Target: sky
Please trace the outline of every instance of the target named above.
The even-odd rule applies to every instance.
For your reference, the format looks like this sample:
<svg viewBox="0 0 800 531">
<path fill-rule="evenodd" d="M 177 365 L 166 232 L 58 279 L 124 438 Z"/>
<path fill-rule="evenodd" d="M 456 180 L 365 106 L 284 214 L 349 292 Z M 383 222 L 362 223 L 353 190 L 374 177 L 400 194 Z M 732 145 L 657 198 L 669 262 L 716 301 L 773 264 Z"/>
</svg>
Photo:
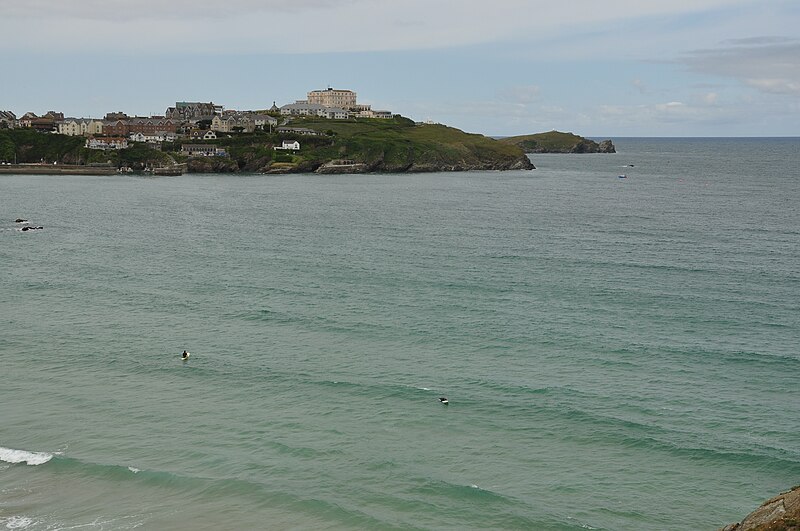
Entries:
<svg viewBox="0 0 800 531">
<path fill-rule="evenodd" d="M 358 101 L 421 121 L 429 120 L 488 135 L 512 135 L 557 130 L 598 138 L 641 136 L 800 136 L 800 0 L 572 0 L 568 2 L 523 0 L 0 0 L 0 110 L 43 113 L 51 109 L 76 117 L 101 117 L 112 110 L 138 115 L 161 115 L 177 101 L 212 101 L 234 110 L 263 109 L 304 99 L 309 90 L 331 87 L 357 91 Z"/>
</svg>

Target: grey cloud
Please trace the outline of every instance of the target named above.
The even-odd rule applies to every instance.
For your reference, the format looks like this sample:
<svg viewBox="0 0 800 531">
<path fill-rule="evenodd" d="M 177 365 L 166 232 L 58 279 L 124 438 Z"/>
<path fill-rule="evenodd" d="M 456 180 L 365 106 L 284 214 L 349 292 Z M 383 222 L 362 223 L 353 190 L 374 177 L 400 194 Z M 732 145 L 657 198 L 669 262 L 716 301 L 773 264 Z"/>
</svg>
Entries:
<svg viewBox="0 0 800 531">
<path fill-rule="evenodd" d="M 341 5 L 353 3 L 360 0 L 227 0 L 223 2 L 198 0 L 138 0 L 134 2 L 127 0 L 82 0 L 78 2 L 70 2 L 63 0 L 4 0 L 0 11 L 9 18 L 23 19 L 54 18 L 58 17 L 75 20 L 104 20 L 108 21 L 131 20 L 164 20 L 223 18 L 244 13 L 260 14 L 269 13 L 285 13 L 332 9 Z"/>
<path fill-rule="evenodd" d="M 540 89 L 538 85 L 525 85 L 523 86 L 515 86 L 502 90 L 500 96 L 505 100 L 518 103 L 525 104 L 531 103 L 539 98 Z"/>
<path fill-rule="evenodd" d="M 757 37 L 754 37 L 735 39 L 724 40 L 721 44 L 739 46 L 753 46 L 764 45 L 781 44 L 793 41 L 793 39 L 787 37 L 773 36 L 761 36 Z"/>
<path fill-rule="evenodd" d="M 734 43 L 728 42 L 729 46 L 716 49 L 695 50 L 682 57 L 678 60 L 695 72 L 736 79 L 745 84 L 764 92 L 800 96 L 800 40 L 780 37 L 754 37 L 747 39 L 739 39 Z"/>
</svg>

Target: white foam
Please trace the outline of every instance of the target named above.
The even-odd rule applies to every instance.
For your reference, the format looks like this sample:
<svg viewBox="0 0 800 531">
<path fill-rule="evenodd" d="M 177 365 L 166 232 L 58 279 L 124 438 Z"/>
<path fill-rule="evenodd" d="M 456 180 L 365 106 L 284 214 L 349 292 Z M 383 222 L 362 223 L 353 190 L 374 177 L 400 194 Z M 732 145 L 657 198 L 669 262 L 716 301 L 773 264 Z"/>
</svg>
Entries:
<svg viewBox="0 0 800 531">
<path fill-rule="evenodd" d="M 135 467 L 130 466 L 128 467 L 127 467 L 129 471 L 133 472 L 134 474 L 140 472 L 140 469 L 139 469 Z"/>
<path fill-rule="evenodd" d="M 14 464 L 23 463 L 34 466 L 43 464 L 49 461 L 53 456 L 53 454 L 42 452 L 30 452 L 23 450 L 18 450 L 2 447 L 0 447 L 0 461 L 2 461 Z"/>
<path fill-rule="evenodd" d="M 28 527 L 35 523 L 32 518 L 27 517 L 13 516 L 4 521 L 7 529 L 23 529 Z"/>
</svg>

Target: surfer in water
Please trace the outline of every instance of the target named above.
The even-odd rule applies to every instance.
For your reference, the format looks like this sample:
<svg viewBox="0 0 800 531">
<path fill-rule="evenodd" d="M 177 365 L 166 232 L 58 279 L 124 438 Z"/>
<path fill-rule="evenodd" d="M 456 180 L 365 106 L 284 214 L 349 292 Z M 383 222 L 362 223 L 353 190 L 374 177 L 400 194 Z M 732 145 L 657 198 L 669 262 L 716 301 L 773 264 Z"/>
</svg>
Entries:
<svg viewBox="0 0 800 531">
<path fill-rule="evenodd" d="M 188 360 L 190 355 L 190 353 L 186 350 L 184 350 L 181 356 L 181 359 L 184 360 Z"/>
</svg>

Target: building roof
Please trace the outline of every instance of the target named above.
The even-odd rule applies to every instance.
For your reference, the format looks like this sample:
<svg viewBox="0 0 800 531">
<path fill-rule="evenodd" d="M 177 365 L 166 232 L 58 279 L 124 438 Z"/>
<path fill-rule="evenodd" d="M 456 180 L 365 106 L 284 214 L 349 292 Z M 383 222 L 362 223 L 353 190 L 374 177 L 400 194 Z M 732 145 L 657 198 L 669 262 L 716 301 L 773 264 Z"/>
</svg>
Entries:
<svg viewBox="0 0 800 531">
<path fill-rule="evenodd" d="M 354 91 L 346 89 L 335 89 L 331 87 L 327 87 L 326 89 L 316 90 L 315 90 L 310 91 L 316 93 L 329 92 L 345 92 L 354 93 Z"/>
<path fill-rule="evenodd" d="M 298 109 L 319 110 L 327 110 L 328 108 L 320 104 L 304 103 L 294 103 L 292 104 L 288 104 L 281 107 L 281 110 L 286 109 Z"/>
</svg>

